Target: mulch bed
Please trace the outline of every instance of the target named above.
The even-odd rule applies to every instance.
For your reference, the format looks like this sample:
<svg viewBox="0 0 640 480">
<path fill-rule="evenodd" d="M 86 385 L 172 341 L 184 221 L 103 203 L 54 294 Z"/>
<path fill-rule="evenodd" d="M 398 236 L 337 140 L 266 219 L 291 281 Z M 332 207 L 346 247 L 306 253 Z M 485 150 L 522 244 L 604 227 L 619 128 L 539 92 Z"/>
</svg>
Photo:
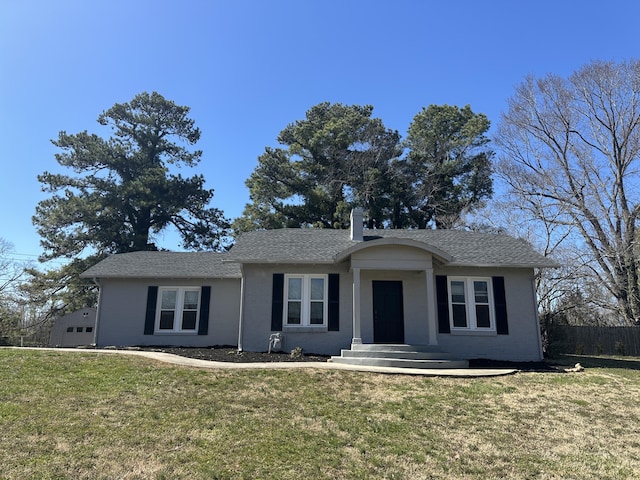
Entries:
<svg viewBox="0 0 640 480">
<path fill-rule="evenodd" d="M 140 347 L 139 350 L 148 350 L 173 354 L 185 357 L 210 361 L 244 363 L 267 362 L 326 362 L 330 356 L 303 353 L 300 355 L 293 355 L 288 353 L 278 352 L 238 352 L 235 347 L 211 347 L 207 348 L 175 347 Z"/>
</svg>

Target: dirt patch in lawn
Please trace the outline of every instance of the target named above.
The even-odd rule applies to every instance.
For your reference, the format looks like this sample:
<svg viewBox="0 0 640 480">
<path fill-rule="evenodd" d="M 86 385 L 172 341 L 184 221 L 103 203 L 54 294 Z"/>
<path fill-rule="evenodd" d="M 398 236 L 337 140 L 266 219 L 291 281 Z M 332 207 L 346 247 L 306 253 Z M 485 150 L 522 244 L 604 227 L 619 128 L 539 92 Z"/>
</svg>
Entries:
<svg viewBox="0 0 640 480">
<path fill-rule="evenodd" d="M 544 372 L 548 373 L 553 372 L 563 372 L 566 366 L 560 365 L 554 362 L 547 361 L 529 362 L 522 362 L 504 361 L 485 359 L 473 359 L 469 361 L 469 368 L 479 369 L 496 368 L 514 369 L 522 371 L 535 372 Z"/>
</svg>

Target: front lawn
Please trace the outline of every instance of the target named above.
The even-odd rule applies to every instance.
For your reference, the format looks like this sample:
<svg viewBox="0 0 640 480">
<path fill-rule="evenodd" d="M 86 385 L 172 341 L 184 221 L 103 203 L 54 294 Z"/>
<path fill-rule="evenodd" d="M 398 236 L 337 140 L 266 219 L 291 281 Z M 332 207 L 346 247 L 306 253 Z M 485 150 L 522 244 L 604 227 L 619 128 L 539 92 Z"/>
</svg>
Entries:
<svg viewBox="0 0 640 480">
<path fill-rule="evenodd" d="M 548 479 L 640 479 L 640 360 L 626 358 L 623 362 L 590 358 L 569 358 L 568 362 L 579 361 L 588 368 L 582 373 L 522 373 L 505 377 L 475 379 L 437 378 L 319 370 L 210 370 L 171 366 L 141 358 L 100 353 L 74 353 L 0 349 L 0 479 L 181 479 L 275 479 L 370 478 L 445 479 L 537 478 Z"/>
</svg>

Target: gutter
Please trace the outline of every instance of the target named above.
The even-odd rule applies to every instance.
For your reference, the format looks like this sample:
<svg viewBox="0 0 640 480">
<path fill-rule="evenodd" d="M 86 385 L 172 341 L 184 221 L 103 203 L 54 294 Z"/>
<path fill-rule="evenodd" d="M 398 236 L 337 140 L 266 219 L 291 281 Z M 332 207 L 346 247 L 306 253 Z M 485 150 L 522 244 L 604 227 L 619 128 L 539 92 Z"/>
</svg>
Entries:
<svg viewBox="0 0 640 480">
<path fill-rule="evenodd" d="M 545 263 L 477 263 L 455 262 L 444 264 L 443 267 L 471 268 L 469 267 L 478 268 L 524 268 L 531 269 L 554 268 L 560 268 L 561 265 L 552 261 Z"/>
</svg>

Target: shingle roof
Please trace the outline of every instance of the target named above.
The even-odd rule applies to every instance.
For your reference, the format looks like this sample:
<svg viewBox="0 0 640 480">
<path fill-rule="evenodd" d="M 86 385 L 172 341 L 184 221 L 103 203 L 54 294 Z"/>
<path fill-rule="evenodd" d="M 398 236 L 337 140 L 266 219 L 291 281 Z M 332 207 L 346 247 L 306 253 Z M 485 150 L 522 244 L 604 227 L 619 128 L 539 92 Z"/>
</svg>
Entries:
<svg viewBox="0 0 640 480">
<path fill-rule="evenodd" d="M 449 256 L 441 261 L 450 266 L 525 267 L 538 268 L 559 266 L 556 262 L 539 254 L 526 242 L 501 234 L 488 234 L 455 230 L 364 230 L 364 242 L 350 240 L 350 230 L 312 229 L 278 229 L 243 233 L 228 253 L 198 252 L 136 252 L 112 255 L 86 271 L 80 276 L 89 278 L 241 278 L 239 263 L 278 263 L 331 264 L 341 259 L 348 250 L 369 244 L 377 240 L 402 239 L 420 243 L 438 256 L 438 251 Z"/>
<path fill-rule="evenodd" d="M 445 263 L 452 266 L 550 267 L 558 267 L 557 263 L 537 253 L 528 243 L 503 234 L 489 234 L 457 230 L 364 230 L 364 244 L 371 242 L 376 240 L 397 238 L 423 243 L 427 249 L 439 250 L 451 256 Z M 225 257 L 225 261 L 237 261 L 243 263 L 333 263 L 346 250 L 363 244 L 360 242 L 351 240 L 349 230 L 312 229 L 280 229 L 248 232 L 240 236 L 235 245 Z"/>
<path fill-rule="evenodd" d="M 360 242 L 350 241 L 348 230 L 316 229 L 310 228 L 306 229 L 284 229 L 253 231 L 242 234 L 229 252 L 227 260 L 234 260 L 246 263 L 333 263 L 335 255 Z"/>
<path fill-rule="evenodd" d="M 239 265 L 235 263 L 223 263 L 222 259 L 228 254 L 209 252 L 187 252 L 143 251 L 111 255 L 86 271 L 81 276 L 87 278 L 220 278 L 241 278 Z"/>
</svg>

